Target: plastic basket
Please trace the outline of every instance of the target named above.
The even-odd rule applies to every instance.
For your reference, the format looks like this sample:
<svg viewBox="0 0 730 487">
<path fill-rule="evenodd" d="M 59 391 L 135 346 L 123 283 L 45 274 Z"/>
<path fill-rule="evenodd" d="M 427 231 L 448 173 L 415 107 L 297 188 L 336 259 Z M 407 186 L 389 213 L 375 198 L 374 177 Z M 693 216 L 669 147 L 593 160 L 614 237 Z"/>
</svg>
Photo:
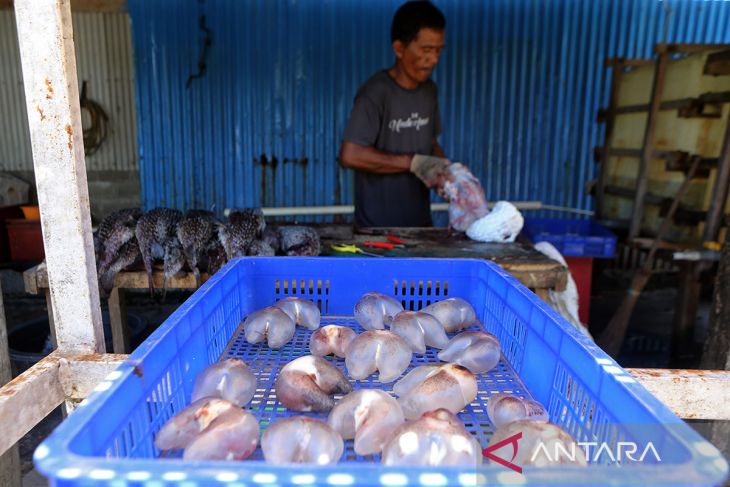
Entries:
<svg viewBox="0 0 730 487">
<path fill-rule="evenodd" d="M 552 244 L 565 256 L 609 258 L 614 257 L 617 238 L 611 231 L 591 220 L 579 220 L 528 218 L 525 222 L 523 233 L 534 242 L 548 241 Z"/>
<path fill-rule="evenodd" d="M 716 449 L 673 414 L 603 352 L 499 267 L 486 261 L 459 259 L 278 258 L 237 259 L 214 276 L 171 316 L 56 429 L 35 452 L 35 466 L 57 486 L 110 486 L 215 485 L 235 487 L 260 485 L 484 485 L 502 482 L 562 485 L 610 484 L 657 485 L 684 484 L 711 485 L 720 483 L 727 473 L 727 464 Z M 547 406 L 552 421 L 562 426 L 580 441 L 616 444 L 623 441 L 652 442 L 662 459 L 619 464 L 599 457 L 588 467 L 523 468 L 522 475 L 493 462 L 476 469 L 383 467 L 376 457 L 356 457 L 348 440 L 341 462 L 332 466 L 273 466 L 261 461 L 260 448 L 251 459 L 240 462 L 184 462 L 178 458 L 160 458 L 152 439 L 168 418 L 189 403 L 194 378 L 202 369 L 219 358 L 241 319 L 251 312 L 292 294 L 311 299 L 321 307 L 325 323 L 354 323 L 350 317 L 356 300 L 366 291 L 379 291 L 398 297 L 407 309 L 417 309 L 434 301 L 457 295 L 470 301 L 488 330 L 500 337 L 504 355 L 496 369 L 479 377 L 479 396 L 459 416 L 485 448 L 493 431 L 484 407 L 490 395 L 503 391 L 536 398 Z M 309 332 L 298 328 L 294 340 L 278 351 L 236 340 L 230 353 L 246 360 L 258 376 L 259 388 L 249 407 L 264 429 L 271 421 L 294 414 L 279 405 L 272 387 L 279 368 L 297 356 L 308 353 Z M 352 382 L 355 388 L 380 387 L 390 391 L 392 385 L 366 380 Z M 425 356 L 414 354 L 413 365 L 436 360 L 432 350 Z M 342 368 L 344 361 L 331 358 Z"/>
</svg>

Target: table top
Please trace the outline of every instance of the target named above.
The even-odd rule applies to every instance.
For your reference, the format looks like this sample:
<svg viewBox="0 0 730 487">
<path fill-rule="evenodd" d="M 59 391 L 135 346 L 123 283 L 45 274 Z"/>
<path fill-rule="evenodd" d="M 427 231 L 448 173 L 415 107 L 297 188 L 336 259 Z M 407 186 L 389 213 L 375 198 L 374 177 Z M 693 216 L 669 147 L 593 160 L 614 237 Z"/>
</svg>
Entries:
<svg viewBox="0 0 730 487">
<path fill-rule="evenodd" d="M 451 235 L 446 229 L 436 228 L 374 228 L 359 230 L 360 233 L 339 229 L 335 231 L 320 231 L 322 238 L 321 255 L 346 257 L 355 255 L 334 252 L 330 245 L 346 243 L 359 245 L 363 250 L 388 257 L 472 258 L 483 259 L 493 261 L 529 288 L 564 290 L 567 282 L 568 271 L 562 264 L 547 257 L 527 243 L 484 243 L 472 241 L 461 234 Z M 23 272 L 27 292 L 35 294 L 48 287 L 48 281 L 45 262 Z M 121 271 L 115 278 L 115 287 L 130 289 L 147 289 L 147 274 L 142 270 Z M 405 239 L 407 247 L 386 250 L 368 248 L 361 246 L 364 241 L 386 241 L 384 235 L 392 235 Z M 167 288 L 190 289 L 195 288 L 194 274 L 188 272 L 183 272 L 168 280 Z M 153 280 L 156 287 L 161 289 L 163 280 L 162 271 L 156 270 L 153 274 Z M 204 273 L 201 278 L 205 280 L 209 277 Z"/>
</svg>

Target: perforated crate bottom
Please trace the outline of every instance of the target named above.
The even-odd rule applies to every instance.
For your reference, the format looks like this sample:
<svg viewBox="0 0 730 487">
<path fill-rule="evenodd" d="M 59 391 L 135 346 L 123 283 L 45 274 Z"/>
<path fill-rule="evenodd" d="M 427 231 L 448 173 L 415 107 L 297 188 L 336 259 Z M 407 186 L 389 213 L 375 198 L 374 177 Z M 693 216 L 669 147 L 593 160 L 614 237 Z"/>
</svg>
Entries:
<svg viewBox="0 0 730 487">
<path fill-rule="evenodd" d="M 246 362 L 258 378 L 258 387 L 252 401 L 245 407 L 258 419 L 262 434 L 268 425 L 280 419 L 293 416 L 304 415 L 326 421 L 328 413 L 305 413 L 287 410 L 276 398 L 275 381 L 281 368 L 291 361 L 301 356 L 310 354 L 309 345 L 310 337 L 313 332 L 304 328 L 297 327 L 294 337 L 287 345 L 277 350 L 270 349 L 265 343 L 253 344 L 247 343 L 242 333 L 235 338 L 228 354 L 229 358 L 237 357 Z M 468 431 L 474 435 L 481 446 L 485 448 L 495 430 L 487 415 L 486 404 L 490 396 L 499 393 L 511 393 L 521 397 L 531 398 L 517 374 L 502 356 L 497 366 L 486 374 L 476 375 L 478 386 L 477 398 L 458 415 Z M 376 381 L 377 373 L 362 380 L 351 379 L 347 373 L 344 359 L 328 355 L 327 360 L 345 373 L 355 389 L 380 389 L 392 394 L 392 388 L 396 381 L 385 384 Z M 354 440 L 346 440 L 343 455 L 340 461 L 359 462 L 380 462 L 380 455 L 361 456 L 354 453 Z M 428 346 L 425 354 L 413 354 L 411 365 L 401 377 L 415 367 L 429 363 L 443 363 L 437 357 L 438 350 Z M 322 317 L 321 326 L 333 324 L 351 327 L 358 333 L 365 331 L 352 317 Z M 264 460 L 260 445 L 248 460 Z M 467 330 L 474 331 L 484 331 L 478 324 Z M 336 395 L 334 399 L 339 400 L 343 395 Z M 452 338 L 456 333 L 448 335 Z"/>
</svg>

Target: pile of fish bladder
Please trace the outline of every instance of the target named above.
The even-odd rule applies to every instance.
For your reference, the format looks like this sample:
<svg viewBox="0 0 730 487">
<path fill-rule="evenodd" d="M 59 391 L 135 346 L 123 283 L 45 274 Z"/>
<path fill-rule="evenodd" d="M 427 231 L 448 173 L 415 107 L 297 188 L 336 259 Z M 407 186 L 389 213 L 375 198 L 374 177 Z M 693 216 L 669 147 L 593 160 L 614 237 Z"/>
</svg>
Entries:
<svg viewBox="0 0 730 487">
<path fill-rule="evenodd" d="M 490 373 L 500 360 L 500 343 L 495 335 L 482 331 L 462 331 L 478 322 L 473 307 L 463 299 L 451 298 L 433 303 L 418 311 L 406 311 L 395 298 L 373 291 L 363 295 L 354 308 L 354 318 L 365 331 L 358 334 L 351 327 L 335 325 L 320 326 L 320 309 L 310 300 L 290 296 L 246 316 L 233 336 L 243 333 L 248 344 L 265 344 L 277 350 L 291 341 L 300 326 L 312 331 L 309 343 L 310 355 L 299 356 L 280 369 L 275 384 L 277 402 L 292 412 L 328 413 L 326 421 L 304 415 L 285 417 L 268 424 L 262 435 L 255 415 L 245 409 L 257 390 L 257 377 L 252 369 L 239 358 L 224 358 L 203 370 L 196 378 L 190 404 L 170 419 L 157 433 L 154 444 L 162 451 L 182 450 L 182 460 L 246 460 L 260 445 L 265 461 L 274 464 L 335 464 L 342 459 L 346 440 L 352 440 L 356 455 L 380 455 L 381 464 L 408 466 L 473 466 L 483 463 L 482 448 L 458 416 L 478 395 L 477 375 Z M 558 426 L 550 423 L 547 411 L 540 402 L 502 393 L 490 396 L 486 411 L 496 431 L 490 444 L 504 440 L 518 431 L 526 431 L 520 450 L 521 465 L 550 465 L 544 455 L 532 455 L 540 442 L 560 442 L 568 451 L 575 450 L 575 440 Z M 356 381 L 373 376 L 384 388 L 355 389 L 345 373 L 325 358 L 330 355 L 344 359 L 348 376 Z M 413 354 L 425 354 L 427 347 L 438 349 L 439 363 L 422 364 L 403 374 L 412 363 Z M 578 454 L 572 462 L 584 466 L 587 460 Z M 392 383 L 392 391 L 384 390 Z"/>
</svg>

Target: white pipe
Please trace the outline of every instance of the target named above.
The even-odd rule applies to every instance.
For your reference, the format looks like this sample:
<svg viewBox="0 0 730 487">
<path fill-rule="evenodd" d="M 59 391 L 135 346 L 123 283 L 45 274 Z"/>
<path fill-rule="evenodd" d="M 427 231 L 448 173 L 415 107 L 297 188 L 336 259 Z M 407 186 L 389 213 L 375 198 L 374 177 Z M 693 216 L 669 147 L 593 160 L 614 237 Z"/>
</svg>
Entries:
<svg viewBox="0 0 730 487">
<path fill-rule="evenodd" d="M 290 216 L 350 214 L 354 213 L 354 205 L 334 205 L 330 206 L 311 206 L 289 207 L 264 207 L 262 210 L 265 216 Z M 539 209 L 561 211 L 585 215 L 594 215 L 593 211 L 550 205 L 546 205 L 539 201 L 512 202 L 519 210 L 541 210 Z M 431 211 L 435 212 L 448 211 L 449 203 L 431 203 Z M 231 210 L 229 207 L 224 210 L 225 216 L 228 216 Z M 496 204 L 491 202 L 487 204 L 491 208 Z"/>
</svg>

